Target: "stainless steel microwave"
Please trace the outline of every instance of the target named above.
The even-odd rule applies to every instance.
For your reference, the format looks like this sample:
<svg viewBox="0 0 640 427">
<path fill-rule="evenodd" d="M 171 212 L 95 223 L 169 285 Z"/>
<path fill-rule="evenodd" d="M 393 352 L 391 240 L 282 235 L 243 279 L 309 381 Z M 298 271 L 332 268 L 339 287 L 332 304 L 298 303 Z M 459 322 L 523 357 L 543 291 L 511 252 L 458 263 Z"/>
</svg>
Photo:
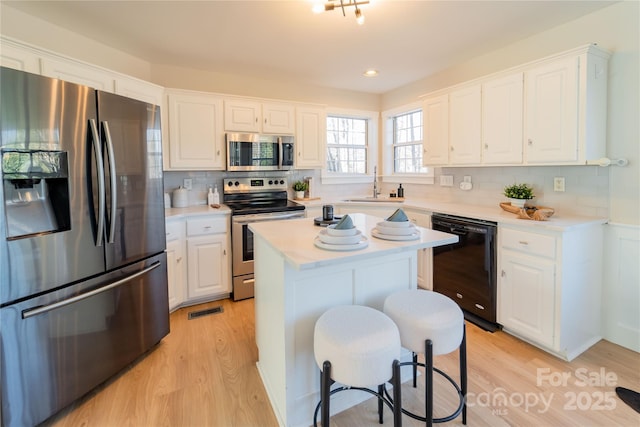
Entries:
<svg viewBox="0 0 640 427">
<path fill-rule="evenodd" d="M 294 147 L 294 137 L 290 135 L 283 136 L 273 135 L 265 135 L 249 133 L 226 133 L 227 171 L 255 171 L 288 170 L 293 169 L 295 152 Z"/>
</svg>

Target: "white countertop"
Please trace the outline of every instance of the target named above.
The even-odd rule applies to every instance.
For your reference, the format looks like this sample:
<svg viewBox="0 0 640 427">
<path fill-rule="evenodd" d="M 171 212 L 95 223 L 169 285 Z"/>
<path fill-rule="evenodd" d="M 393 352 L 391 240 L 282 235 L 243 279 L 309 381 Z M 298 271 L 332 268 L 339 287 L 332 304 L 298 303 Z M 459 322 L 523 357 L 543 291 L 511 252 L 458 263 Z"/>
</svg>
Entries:
<svg viewBox="0 0 640 427">
<path fill-rule="evenodd" d="M 318 248 L 314 244 L 314 240 L 323 228 L 315 225 L 312 218 L 297 219 L 284 221 L 272 221 L 253 223 L 249 225 L 250 230 L 256 235 L 262 238 L 272 247 L 283 256 L 285 260 L 300 270 L 313 268 L 375 257 L 383 255 L 453 243 L 457 242 L 458 237 L 454 235 L 420 227 L 416 227 L 420 232 L 420 239 L 409 241 L 391 241 L 379 239 L 372 236 L 371 230 L 383 219 L 369 215 L 356 213 L 348 215 L 353 219 L 354 224 L 368 239 L 369 244 L 366 248 L 350 251 L 335 251 Z"/>
<path fill-rule="evenodd" d="M 558 231 L 567 231 L 574 228 L 604 224 L 608 223 L 608 218 L 561 214 L 557 212 L 546 221 L 539 221 L 520 219 L 514 214 L 502 210 L 499 205 L 493 206 L 484 206 L 419 199 L 406 199 L 402 202 L 356 202 L 340 200 L 324 200 L 301 202 L 306 206 L 320 206 L 324 204 L 348 205 L 359 206 L 411 209 L 419 209 L 431 213 L 440 213 L 459 216 L 479 219 L 496 222 L 505 225 L 513 225 Z"/>
<path fill-rule="evenodd" d="M 207 205 L 199 205 L 195 206 L 191 206 L 183 208 L 171 208 L 165 209 L 165 219 L 174 218 L 179 218 L 192 216 L 211 215 L 231 215 L 231 210 L 225 205 L 220 205 L 220 208 L 212 208 Z"/>
</svg>

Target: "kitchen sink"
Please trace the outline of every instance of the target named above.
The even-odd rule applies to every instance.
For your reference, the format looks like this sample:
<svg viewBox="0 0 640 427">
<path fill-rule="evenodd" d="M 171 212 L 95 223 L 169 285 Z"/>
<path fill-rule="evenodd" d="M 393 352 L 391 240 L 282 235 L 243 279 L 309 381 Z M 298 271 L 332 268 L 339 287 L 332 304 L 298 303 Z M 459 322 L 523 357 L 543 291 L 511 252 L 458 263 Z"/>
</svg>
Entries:
<svg viewBox="0 0 640 427">
<path fill-rule="evenodd" d="M 372 202 L 376 203 L 383 202 L 389 202 L 402 203 L 404 200 L 404 198 L 380 197 L 375 198 L 373 197 L 358 197 L 354 198 L 351 198 L 343 200 L 345 202 Z"/>
</svg>

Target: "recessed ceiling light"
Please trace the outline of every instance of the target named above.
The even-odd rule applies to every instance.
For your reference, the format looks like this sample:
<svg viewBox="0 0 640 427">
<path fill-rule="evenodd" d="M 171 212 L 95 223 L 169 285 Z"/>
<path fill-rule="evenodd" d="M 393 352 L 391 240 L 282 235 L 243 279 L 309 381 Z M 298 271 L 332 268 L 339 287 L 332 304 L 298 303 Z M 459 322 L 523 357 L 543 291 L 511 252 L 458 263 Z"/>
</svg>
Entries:
<svg viewBox="0 0 640 427">
<path fill-rule="evenodd" d="M 364 72 L 363 75 L 367 77 L 374 77 L 378 75 L 378 71 L 374 69 L 369 69 Z"/>
</svg>

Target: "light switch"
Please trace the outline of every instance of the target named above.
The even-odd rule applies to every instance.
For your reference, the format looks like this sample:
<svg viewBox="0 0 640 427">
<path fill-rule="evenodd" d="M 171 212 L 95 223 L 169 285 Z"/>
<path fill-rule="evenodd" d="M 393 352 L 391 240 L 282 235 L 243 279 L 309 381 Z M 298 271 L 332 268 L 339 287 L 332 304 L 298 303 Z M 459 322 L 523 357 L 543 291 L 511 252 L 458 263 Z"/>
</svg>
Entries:
<svg viewBox="0 0 640 427">
<path fill-rule="evenodd" d="M 183 179 L 183 187 L 188 190 L 191 190 L 192 188 L 192 179 L 190 178 L 187 178 Z"/>
<path fill-rule="evenodd" d="M 563 177 L 554 177 L 554 191 L 557 192 L 564 192 L 565 190 L 565 178 Z"/>
</svg>

